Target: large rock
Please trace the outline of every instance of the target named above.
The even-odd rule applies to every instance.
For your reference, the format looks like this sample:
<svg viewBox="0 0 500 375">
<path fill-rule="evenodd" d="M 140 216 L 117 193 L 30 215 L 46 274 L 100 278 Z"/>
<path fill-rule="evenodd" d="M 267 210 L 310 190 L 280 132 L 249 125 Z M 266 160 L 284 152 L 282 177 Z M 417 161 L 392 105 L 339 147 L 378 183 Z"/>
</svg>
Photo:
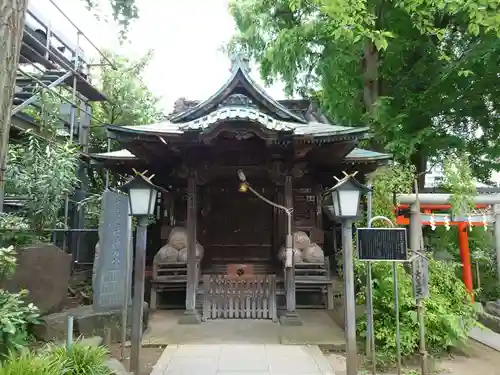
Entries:
<svg viewBox="0 0 500 375">
<path fill-rule="evenodd" d="M 299 250 L 295 248 L 294 250 L 293 248 L 294 264 L 301 263 L 303 262 L 302 256 L 302 252 Z M 282 261 L 283 262 L 285 262 L 286 258 L 286 250 L 285 246 L 282 246 L 279 251 L 278 254 L 278 259 Z"/>
<path fill-rule="evenodd" d="M 324 252 L 317 244 L 313 243 L 303 250 L 302 257 L 304 261 L 304 262 L 313 263 L 324 263 L 325 258 L 324 257 Z"/>
<path fill-rule="evenodd" d="M 41 314 L 45 314 L 60 311 L 67 300 L 67 292 L 70 278 L 71 268 L 71 256 L 57 247 L 51 244 L 36 244 L 18 250 L 16 271 L 12 278 L 4 282 L 2 286 L 6 289 L 12 292 L 17 292 L 26 288 L 29 292 L 27 299 L 40 309 Z"/>
<path fill-rule="evenodd" d="M 293 242 L 294 248 L 298 249 L 299 250 L 303 250 L 307 248 L 311 243 L 310 239 L 306 233 L 302 231 L 295 231 L 293 234 Z"/>
<path fill-rule="evenodd" d="M 204 253 L 204 249 L 202 245 L 198 243 L 196 243 L 196 252 L 195 250 L 197 260 L 201 260 L 203 257 Z M 179 262 L 187 262 L 187 248 L 184 248 L 179 251 Z"/>
<path fill-rule="evenodd" d="M 155 262 L 177 262 L 179 258 L 179 250 L 175 248 L 168 244 L 167 244 L 162 247 L 159 250 L 155 256 L 154 259 Z"/>
<path fill-rule="evenodd" d="M 91 305 L 87 306 L 81 306 L 63 311 L 59 313 L 47 315 L 41 318 L 41 324 L 34 327 L 34 331 L 37 338 L 43 341 L 59 341 L 64 340 L 67 336 L 67 321 L 69 316 L 74 316 L 74 332 L 75 338 L 80 336 L 89 337 L 95 336 L 106 337 L 106 330 L 110 329 L 110 335 L 111 343 L 118 343 L 121 339 L 121 310 L 116 310 L 105 312 L 96 312 Z M 144 301 L 143 330 L 147 329 L 149 318 L 149 305 Z M 127 317 L 127 339 L 130 339 L 131 320 L 132 308 L 129 307 Z"/>
<path fill-rule="evenodd" d="M 133 373 L 128 372 L 123 364 L 115 358 L 108 358 L 104 363 L 107 368 L 115 375 L 133 375 Z"/>
<path fill-rule="evenodd" d="M 67 323 L 69 314 L 67 312 L 73 310 L 71 309 L 63 312 L 55 313 L 44 316 L 40 318 L 40 324 L 34 326 L 33 329 L 35 336 L 39 339 L 46 342 L 51 341 L 55 341 L 57 342 L 66 340 L 67 336 Z"/>
</svg>

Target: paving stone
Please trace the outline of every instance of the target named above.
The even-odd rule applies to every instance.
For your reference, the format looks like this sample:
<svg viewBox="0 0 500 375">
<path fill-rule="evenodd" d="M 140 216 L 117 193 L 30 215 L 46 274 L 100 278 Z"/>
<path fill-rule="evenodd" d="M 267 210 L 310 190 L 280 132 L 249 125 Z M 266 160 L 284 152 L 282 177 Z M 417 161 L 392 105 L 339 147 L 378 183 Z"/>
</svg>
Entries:
<svg viewBox="0 0 500 375">
<path fill-rule="evenodd" d="M 307 346 L 303 345 L 292 346 L 286 345 L 230 345 L 226 344 L 218 345 L 196 345 L 172 345 L 167 347 L 154 368 L 151 375 L 287 375 L 335 375 L 322 353 L 316 345 Z"/>
<path fill-rule="evenodd" d="M 221 347 L 217 345 L 181 345 L 175 352 L 173 355 L 174 358 L 183 357 L 188 357 L 193 358 L 195 357 L 200 358 L 218 358 L 221 351 Z"/>
<path fill-rule="evenodd" d="M 218 369 L 220 372 L 225 371 L 246 371 L 263 372 L 267 372 L 269 368 L 265 355 L 263 356 L 250 357 L 243 355 L 242 356 L 238 355 L 231 356 L 220 356 L 219 361 Z"/>
<path fill-rule="evenodd" d="M 271 372 L 286 372 L 290 374 L 303 373 L 320 373 L 320 369 L 317 364 L 314 358 L 310 356 L 304 357 L 292 357 L 280 356 L 282 357 L 268 358 L 269 367 Z"/>
<path fill-rule="evenodd" d="M 254 357 L 264 358 L 265 359 L 267 354 L 265 345 L 253 344 L 247 345 L 221 345 L 220 350 L 221 348 L 220 356 L 232 356 L 249 357 L 253 358 Z"/>
<path fill-rule="evenodd" d="M 169 363 L 166 371 L 164 375 L 214 375 L 217 373 L 218 357 L 206 358 L 180 357 L 177 358 L 172 358 Z"/>
<path fill-rule="evenodd" d="M 300 345 L 266 345 L 265 348 L 268 358 L 283 357 L 283 356 L 290 357 L 307 357 L 311 355 L 304 346 Z"/>
</svg>

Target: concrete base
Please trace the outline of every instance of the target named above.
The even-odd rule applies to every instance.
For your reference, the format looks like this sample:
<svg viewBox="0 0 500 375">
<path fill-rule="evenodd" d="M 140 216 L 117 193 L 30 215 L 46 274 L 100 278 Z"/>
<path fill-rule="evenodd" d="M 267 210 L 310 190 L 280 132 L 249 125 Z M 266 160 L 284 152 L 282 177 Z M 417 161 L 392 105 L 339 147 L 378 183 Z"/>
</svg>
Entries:
<svg viewBox="0 0 500 375">
<path fill-rule="evenodd" d="M 303 322 L 301 321 L 297 312 L 292 312 L 294 313 L 286 313 L 279 318 L 280 324 L 284 326 L 302 326 Z"/>
<path fill-rule="evenodd" d="M 204 344 L 273 344 L 302 345 L 320 345 L 333 350 L 345 350 L 344 331 L 332 321 L 324 308 L 320 310 L 299 310 L 298 313 L 303 325 L 299 326 L 287 326 L 275 323 L 271 320 L 261 319 L 210 319 L 200 324 L 179 324 L 179 320 L 185 313 L 181 310 L 159 310 L 151 316 L 149 329 L 143 334 L 143 347 L 152 347 L 185 344 L 195 345 Z"/>
<path fill-rule="evenodd" d="M 199 375 L 273 375 L 277 374 L 298 375 L 334 375 L 334 371 L 317 345 L 281 345 L 277 344 L 257 345 L 242 344 L 210 345 L 196 344 L 194 345 L 168 345 L 152 370 L 151 375 L 180 374 Z"/>
<path fill-rule="evenodd" d="M 121 310 L 101 311 L 95 311 L 92 305 L 86 305 L 68 309 L 59 313 L 47 315 L 40 318 L 40 324 L 34 326 L 34 332 L 38 339 L 42 341 L 61 341 L 66 339 L 67 335 L 67 323 L 69 315 L 74 317 L 74 329 L 75 337 L 81 336 L 88 337 L 96 336 L 105 337 L 109 334 L 110 343 L 118 343 L 121 339 Z M 143 330 L 147 330 L 149 318 L 149 311 L 148 304 L 144 301 L 143 308 Z M 132 308 L 130 307 L 127 313 L 127 337 L 130 337 Z"/>
<path fill-rule="evenodd" d="M 191 310 L 186 310 L 179 320 L 179 324 L 185 325 L 200 324 L 201 322 L 201 318 L 197 311 L 195 310 L 189 311 Z"/>
</svg>

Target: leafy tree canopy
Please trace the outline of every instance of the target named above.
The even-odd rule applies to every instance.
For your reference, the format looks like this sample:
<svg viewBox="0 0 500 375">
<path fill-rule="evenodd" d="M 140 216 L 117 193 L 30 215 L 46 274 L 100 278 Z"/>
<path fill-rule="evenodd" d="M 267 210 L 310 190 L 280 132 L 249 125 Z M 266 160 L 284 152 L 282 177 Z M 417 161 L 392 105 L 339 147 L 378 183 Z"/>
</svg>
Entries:
<svg viewBox="0 0 500 375">
<path fill-rule="evenodd" d="M 101 90 L 108 100 L 93 105 L 93 115 L 95 119 L 91 136 L 91 151 L 105 151 L 107 144 L 103 124 L 131 125 L 149 124 L 162 119 L 164 116 L 159 106 L 159 98 L 154 95 L 142 81 L 144 71 L 153 56 L 151 51 L 139 59 L 133 60 L 106 50 L 105 56 L 113 62 L 113 66 L 105 65 L 96 79 L 101 84 Z"/>
<path fill-rule="evenodd" d="M 487 179 L 490 169 L 500 166 L 497 135 L 500 130 L 500 89 L 498 85 L 500 46 L 500 3 L 483 0 L 439 0 L 435 1 L 419 0 L 233 0 L 229 6 L 239 31 L 230 43 L 229 50 L 244 50 L 259 63 L 264 80 L 270 83 L 277 78 L 283 80 L 288 94 L 299 94 L 317 99 L 329 117 L 343 124 L 362 124 L 369 123 L 372 127 L 377 145 L 381 145 L 399 161 L 414 163 L 420 173 L 425 170 L 428 159 L 459 151 L 474 155 L 471 161 L 475 174 L 481 179 Z"/>
<path fill-rule="evenodd" d="M 138 18 L 139 16 L 138 8 L 135 0 L 108 0 L 111 7 L 113 19 L 119 23 L 123 27 L 123 31 L 126 31 L 132 21 Z M 87 8 L 93 10 L 94 14 L 99 17 L 102 11 L 101 6 L 101 0 L 84 0 L 87 6 Z M 124 36 L 123 32 L 121 36 Z"/>
</svg>

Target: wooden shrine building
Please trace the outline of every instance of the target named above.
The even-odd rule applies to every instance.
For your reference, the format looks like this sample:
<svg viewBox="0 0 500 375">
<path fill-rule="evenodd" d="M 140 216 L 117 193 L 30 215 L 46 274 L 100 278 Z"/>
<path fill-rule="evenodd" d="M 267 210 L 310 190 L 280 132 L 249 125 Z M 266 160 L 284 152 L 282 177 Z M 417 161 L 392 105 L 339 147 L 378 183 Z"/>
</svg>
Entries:
<svg viewBox="0 0 500 375">
<path fill-rule="evenodd" d="M 333 124 L 308 100 L 274 100 L 249 75 L 248 60 L 240 56 L 233 58 L 230 78 L 217 92 L 204 101 L 177 100 L 173 114 L 164 122 L 138 126 L 107 126 L 110 137 L 118 142 L 123 150 L 91 155 L 92 164 L 129 174 L 133 168 L 155 174 L 154 182 L 170 191 L 158 201 L 157 221 L 148 228 L 148 264 L 153 263 L 151 307 L 171 304 L 169 298 L 177 292 L 185 293 L 186 323 L 215 318 L 261 318 L 276 319 L 276 315 L 287 306 L 285 318 L 293 315 L 297 324 L 296 307 L 317 307 L 321 304 L 331 308 L 333 279 L 335 274 L 333 226 L 322 213 L 321 192 L 335 183 L 334 176 L 356 170 L 363 175 L 389 159 L 389 155 L 356 148 L 359 142 L 369 137 L 367 127 L 349 127 Z M 286 214 L 250 192 L 240 192 L 238 172 L 241 168 L 252 188 L 270 201 L 293 209 L 293 231 L 302 231 L 316 247 L 324 251 L 324 257 L 311 262 L 297 258 L 293 272 L 284 272 L 284 265 L 279 253 L 284 244 L 286 231 Z M 187 258 L 166 262 L 154 258 L 159 248 L 166 244 L 174 227 L 187 228 Z M 196 249 L 198 242 L 203 248 L 202 258 Z"/>
</svg>

